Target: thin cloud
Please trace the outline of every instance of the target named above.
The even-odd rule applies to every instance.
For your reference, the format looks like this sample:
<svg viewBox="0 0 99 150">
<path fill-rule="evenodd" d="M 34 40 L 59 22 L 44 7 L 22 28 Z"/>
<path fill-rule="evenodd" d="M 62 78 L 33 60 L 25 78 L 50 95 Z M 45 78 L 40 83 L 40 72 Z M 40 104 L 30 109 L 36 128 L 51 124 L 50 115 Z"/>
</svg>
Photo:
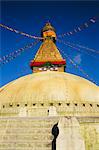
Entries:
<svg viewBox="0 0 99 150">
<path fill-rule="evenodd" d="M 74 61 L 78 64 L 80 64 L 82 60 L 81 59 L 81 55 L 79 54 L 74 57 Z"/>
</svg>

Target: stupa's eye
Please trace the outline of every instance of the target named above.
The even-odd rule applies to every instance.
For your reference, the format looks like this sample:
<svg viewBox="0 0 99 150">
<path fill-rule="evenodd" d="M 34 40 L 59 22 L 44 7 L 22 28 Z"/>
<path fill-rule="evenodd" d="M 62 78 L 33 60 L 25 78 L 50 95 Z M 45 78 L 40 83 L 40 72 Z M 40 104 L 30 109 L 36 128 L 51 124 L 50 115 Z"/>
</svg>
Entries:
<svg viewBox="0 0 99 150">
<path fill-rule="evenodd" d="M 39 68 L 40 72 L 42 69 L 43 68 Z"/>
<path fill-rule="evenodd" d="M 55 69 L 51 67 L 50 70 L 53 71 Z"/>
<path fill-rule="evenodd" d="M 45 67 L 42 69 L 45 71 L 48 69 Z"/>
<path fill-rule="evenodd" d="M 58 67 L 55 67 L 55 71 L 59 70 L 58 69 Z"/>
</svg>

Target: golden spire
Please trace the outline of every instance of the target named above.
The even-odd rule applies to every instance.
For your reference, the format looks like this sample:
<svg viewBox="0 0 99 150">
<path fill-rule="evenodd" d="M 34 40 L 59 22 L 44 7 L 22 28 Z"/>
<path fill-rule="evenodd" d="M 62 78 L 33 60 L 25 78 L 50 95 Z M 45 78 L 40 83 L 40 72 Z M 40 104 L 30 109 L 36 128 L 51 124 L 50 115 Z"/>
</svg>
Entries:
<svg viewBox="0 0 99 150">
<path fill-rule="evenodd" d="M 51 26 L 51 25 L 48 21 L 41 31 L 41 36 L 45 39 L 49 37 L 49 38 L 53 40 L 54 43 L 56 40 L 56 32 L 53 26 Z"/>
<path fill-rule="evenodd" d="M 53 71 L 64 71 L 66 63 L 66 62 L 62 57 L 60 53 L 55 44 L 56 38 L 56 33 L 54 27 L 53 28 L 49 22 L 48 22 L 43 28 L 41 32 L 42 37 L 44 38 L 43 42 L 40 47 L 36 55 L 35 56 L 34 60 L 32 60 L 30 64 L 31 68 L 33 71 L 34 72 L 39 72 L 48 70 Z"/>
</svg>

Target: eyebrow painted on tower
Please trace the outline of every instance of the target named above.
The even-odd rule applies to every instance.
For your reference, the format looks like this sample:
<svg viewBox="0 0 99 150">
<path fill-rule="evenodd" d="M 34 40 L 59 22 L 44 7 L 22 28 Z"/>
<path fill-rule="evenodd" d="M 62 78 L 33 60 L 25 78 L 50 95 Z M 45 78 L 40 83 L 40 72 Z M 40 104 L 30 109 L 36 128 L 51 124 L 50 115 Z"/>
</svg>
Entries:
<svg viewBox="0 0 99 150">
<path fill-rule="evenodd" d="M 33 72 L 33 73 L 45 71 L 56 71 L 63 72 L 65 71 L 66 63 L 65 59 L 63 59 L 57 47 L 56 46 L 56 41 L 57 35 L 56 37 L 56 32 L 53 26 L 48 22 L 47 24 L 46 22 L 46 24 L 41 31 L 42 41 L 43 42 L 37 52 L 34 58 L 30 63 L 30 66 Z"/>
</svg>

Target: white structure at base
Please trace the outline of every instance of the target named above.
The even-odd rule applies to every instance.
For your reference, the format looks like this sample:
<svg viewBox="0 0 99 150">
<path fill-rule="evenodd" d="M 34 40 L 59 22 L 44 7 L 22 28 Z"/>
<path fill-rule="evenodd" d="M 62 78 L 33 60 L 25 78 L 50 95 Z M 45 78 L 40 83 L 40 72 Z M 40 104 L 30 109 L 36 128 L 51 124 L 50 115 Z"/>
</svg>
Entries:
<svg viewBox="0 0 99 150">
<path fill-rule="evenodd" d="M 56 150 L 85 150 L 85 146 L 84 141 L 80 133 L 80 128 L 79 123 L 75 117 L 72 117 L 68 118 L 64 117 L 60 119 L 58 125 L 59 130 L 59 134 L 56 140 Z"/>
</svg>

